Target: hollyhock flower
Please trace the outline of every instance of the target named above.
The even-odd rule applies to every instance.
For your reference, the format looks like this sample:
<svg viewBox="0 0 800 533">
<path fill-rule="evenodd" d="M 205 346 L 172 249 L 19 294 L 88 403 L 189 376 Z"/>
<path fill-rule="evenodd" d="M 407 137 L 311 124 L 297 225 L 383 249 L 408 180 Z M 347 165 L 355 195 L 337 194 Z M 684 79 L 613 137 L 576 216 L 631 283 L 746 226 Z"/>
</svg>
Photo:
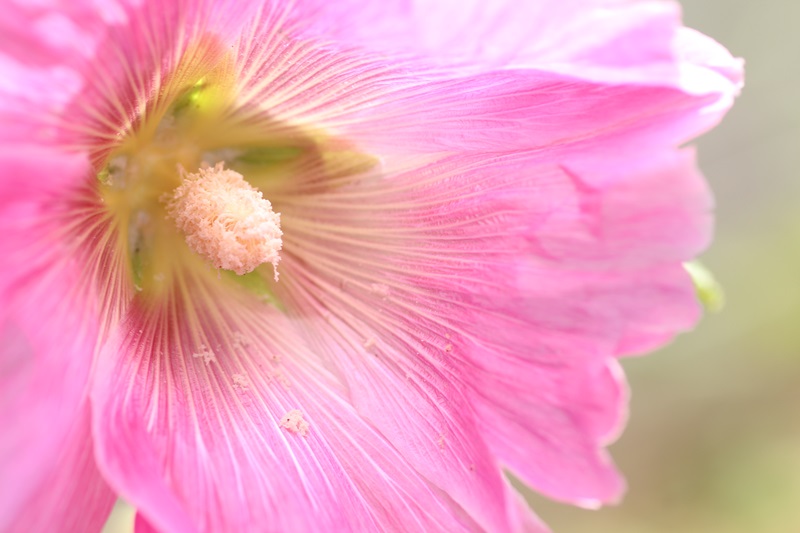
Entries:
<svg viewBox="0 0 800 533">
<path fill-rule="evenodd" d="M 618 500 L 624 485 L 604 450 L 624 421 L 625 386 L 615 358 L 652 349 L 694 324 L 699 311 L 690 279 L 681 266 L 708 244 L 710 198 L 686 142 L 715 125 L 730 105 L 741 81 L 740 64 L 715 42 L 680 25 L 679 8 L 671 2 L 570 1 L 282 0 L 9 0 L 0 23 L 1 376 L 0 531 L 98 531 L 117 496 L 137 507 L 137 531 L 499 531 L 544 529 L 504 478 L 503 468 L 548 497 L 589 507 Z"/>
</svg>

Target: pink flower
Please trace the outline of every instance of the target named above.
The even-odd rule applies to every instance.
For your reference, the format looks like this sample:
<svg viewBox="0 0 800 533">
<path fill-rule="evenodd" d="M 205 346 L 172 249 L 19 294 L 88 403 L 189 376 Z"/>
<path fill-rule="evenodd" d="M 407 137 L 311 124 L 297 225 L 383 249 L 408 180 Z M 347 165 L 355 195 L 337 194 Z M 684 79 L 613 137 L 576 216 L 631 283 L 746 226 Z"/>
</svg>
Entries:
<svg viewBox="0 0 800 533">
<path fill-rule="evenodd" d="M 687 142 L 719 122 L 741 85 L 741 64 L 712 40 L 680 26 L 678 6 L 662 1 L 247 0 L 10 0 L 0 21 L 0 235 L 0 370 L 0 531 L 98 531 L 117 496 L 138 508 L 137 531 L 428 531 L 544 529 L 506 482 L 502 468 L 554 499 L 590 506 L 618 500 L 624 484 L 602 448 L 617 434 L 625 417 L 625 385 L 615 358 L 652 349 L 695 324 L 699 309 L 682 264 L 709 242 L 711 200 Z"/>
</svg>

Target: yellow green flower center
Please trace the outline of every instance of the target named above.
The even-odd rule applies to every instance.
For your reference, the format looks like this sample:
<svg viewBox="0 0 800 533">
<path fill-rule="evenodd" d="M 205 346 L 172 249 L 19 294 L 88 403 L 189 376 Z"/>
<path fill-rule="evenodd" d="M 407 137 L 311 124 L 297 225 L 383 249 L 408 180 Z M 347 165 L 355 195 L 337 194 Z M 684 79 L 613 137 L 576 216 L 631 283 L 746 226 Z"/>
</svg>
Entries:
<svg viewBox="0 0 800 533">
<path fill-rule="evenodd" d="M 98 190 L 103 203 L 113 217 L 121 248 L 127 256 L 133 285 L 139 290 L 153 295 L 171 286 L 169 282 L 189 270 L 216 276 L 229 271 L 240 285 L 260 293 L 276 279 L 287 213 L 300 195 L 346 185 L 349 180 L 375 167 L 375 159 L 360 153 L 341 140 L 278 120 L 254 98 L 242 95 L 235 62 L 225 51 L 207 43 L 184 53 L 185 61 L 149 91 L 129 124 L 122 126 L 118 142 L 99 155 Z M 273 268 L 263 269 L 264 263 L 271 263 Z"/>
</svg>

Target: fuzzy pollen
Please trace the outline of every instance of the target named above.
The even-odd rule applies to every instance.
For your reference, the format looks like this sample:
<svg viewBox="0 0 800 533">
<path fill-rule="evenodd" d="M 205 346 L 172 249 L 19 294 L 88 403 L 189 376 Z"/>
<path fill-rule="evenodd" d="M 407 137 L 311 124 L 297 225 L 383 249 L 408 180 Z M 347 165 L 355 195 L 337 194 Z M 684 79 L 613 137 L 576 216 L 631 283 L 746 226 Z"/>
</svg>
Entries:
<svg viewBox="0 0 800 533">
<path fill-rule="evenodd" d="M 195 173 L 188 173 L 180 168 L 182 182 L 166 200 L 168 216 L 184 234 L 187 243 L 192 250 L 204 257 L 216 268 L 230 270 L 241 276 L 250 272 L 261 264 L 271 263 L 275 271 L 275 280 L 278 280 L 277 266 L 280 259 L 279 253 L 282 247 L 282 232 L 280 228 L 280 214 L 273 212 L 271 203 L 263 197 L 262 193 L 253 187 L 238 173 L 224 167 L 224 163 L 219 163 L 213 167 L 206 166 Z"/>
<path fill-rule="evenodd" d="M 310 424 L 305 420 L 301 411 L 297 409 L 293 409 L 283 416 L 280 423 L 280 426 L 295 434 L 305 437 L 308 436 Z"/>
</svg>

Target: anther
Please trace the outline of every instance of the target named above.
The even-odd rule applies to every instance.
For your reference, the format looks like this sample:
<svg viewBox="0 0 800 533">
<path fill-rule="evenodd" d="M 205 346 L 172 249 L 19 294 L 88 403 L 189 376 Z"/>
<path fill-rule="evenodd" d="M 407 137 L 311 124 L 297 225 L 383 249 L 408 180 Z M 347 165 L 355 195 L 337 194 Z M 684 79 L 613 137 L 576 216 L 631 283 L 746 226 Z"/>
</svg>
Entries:
<svg viewBox="0 0 800 533">
<path fill-rule="evenodd" d="M 282 246 L 282 232 L 280 228 L 280 214 L 273 211 L 270 202 L 238 173 L 229 169 L 224 169 L 224 163 L 219 163 L 212 167 L 200 168 L 197 173 L 188 173 L 180 168 L 182 182 L 166 201 L 168 215 L 183 233 L 190 248 L 205 258 L 216 268 L 230 270 L 241 276 L 250 272 L 262 264 L 271 262 L 278 280 L 277 267 Z"/>
</svg>

